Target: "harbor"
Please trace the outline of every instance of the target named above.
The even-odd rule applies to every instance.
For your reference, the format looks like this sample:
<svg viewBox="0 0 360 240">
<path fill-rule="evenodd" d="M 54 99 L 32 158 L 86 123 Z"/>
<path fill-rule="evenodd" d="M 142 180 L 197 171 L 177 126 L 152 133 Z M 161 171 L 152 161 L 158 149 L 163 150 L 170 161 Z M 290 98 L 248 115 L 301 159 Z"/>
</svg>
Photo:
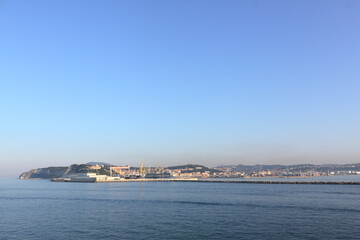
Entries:
<svg viewBox="0 0 360 240">
<path fill-rule="evenodd" d="M 202 167 L 190 168 L 186 166 L 185 170 L 181 169 L 148 168 L 144 168 L 142 163 L 139 168 L 133 168 L 127 165 L 125 166 L 106 166 L 97 164 L 95 165 L 73 165 L 69 174 L 63 174 L 63 176 L 50 178 L 52 182 L 71 182 L 94 183 L 113 183 L 142 182 L 181 182 L 204 183 L 228 183 L 259 184 L 279 184 L 324 185 L 360 185 L 360 178 L 356 177 L 360 175 L 347 176 L 347 178 L 342 178 L 338 176 L 328 176 L 312 177 L 296 176 L 278 177 L 274 176 L 262 177 L 239 177 L 235 178 L 231 177 L 219 178 L 218 175 L 213 175 L 213 177 L 205 176 L 199 172 L 193 172 L 203 170 Z M 185 172 L 186 174 L 178 174 L 178 172 Z"/>
</svg>

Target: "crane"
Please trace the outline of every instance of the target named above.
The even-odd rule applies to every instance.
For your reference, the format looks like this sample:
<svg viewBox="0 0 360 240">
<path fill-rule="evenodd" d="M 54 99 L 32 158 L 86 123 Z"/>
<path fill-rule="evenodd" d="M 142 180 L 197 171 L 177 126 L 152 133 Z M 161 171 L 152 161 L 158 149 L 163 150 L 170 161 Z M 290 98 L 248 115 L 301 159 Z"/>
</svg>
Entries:
<svg viewBox="0 0 360 240">
<path fill-rule="evenodd" d="M 139 175 L 142 176 L 144 175 L 144 161 L 143 159 L 139 169 Z"/>
</svg>

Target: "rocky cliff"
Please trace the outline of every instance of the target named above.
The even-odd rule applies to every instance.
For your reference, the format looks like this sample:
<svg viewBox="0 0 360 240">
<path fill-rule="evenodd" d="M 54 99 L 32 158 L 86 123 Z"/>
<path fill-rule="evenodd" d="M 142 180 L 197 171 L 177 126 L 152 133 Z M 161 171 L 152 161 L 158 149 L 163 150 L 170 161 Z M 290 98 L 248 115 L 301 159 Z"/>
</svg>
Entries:
<svg viewBox="0 0 360 240">
<path fill-rule="evenodd" d="M 68 167 L 50 167 L 46 168 L 43 168 L 33 169 L 27 172 L 22 173 L 19 177 L 21 179 L 41 178 L 45 179 L 56 178 L 62 177 L 64 174 L 68 169 Z"/>
<path fill-rule="evenodd" d="M 89 165 L 83 164 L 77 165 L 79 164 L 75 164 L 67 167 L 53 167 L 43 168 L 33 169 L 29 171 L 23 173 L 18 177 L 21 179 L 32 179 L 37 178 L 44 179 L 59 178 L 68 176 L 70 174 L 75 173 L 88 172 L 88 169 Z"/>
</svg>

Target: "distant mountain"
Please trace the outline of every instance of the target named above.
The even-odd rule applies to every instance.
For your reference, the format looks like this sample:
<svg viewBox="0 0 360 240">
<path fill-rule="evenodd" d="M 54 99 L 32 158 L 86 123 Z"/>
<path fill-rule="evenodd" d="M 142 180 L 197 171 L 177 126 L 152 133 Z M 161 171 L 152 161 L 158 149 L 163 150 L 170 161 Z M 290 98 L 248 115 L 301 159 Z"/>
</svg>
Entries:
<svg viewBox="0 0 360 240">
<path fill-rule="evenodd" d="M 208 168 L 202 165 L 192 164 L 185 164 L 187 165 L 183 165 L 171 166 L 167 167 L 167 169 L 181 169 L 194 168 L 199 167 L 204 168 Z"/>
</svg>

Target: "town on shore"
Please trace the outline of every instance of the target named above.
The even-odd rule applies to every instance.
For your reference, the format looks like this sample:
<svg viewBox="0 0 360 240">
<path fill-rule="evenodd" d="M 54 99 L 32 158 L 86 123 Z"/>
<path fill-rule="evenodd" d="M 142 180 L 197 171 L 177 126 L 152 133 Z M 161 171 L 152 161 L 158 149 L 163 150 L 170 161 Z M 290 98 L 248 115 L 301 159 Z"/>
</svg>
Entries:
<svg viewBox="0 0 360 240">
<path fill-rule="evenodd" d="M 128 165 L 120 166 L 99 162 L 92 162 L 85 164 L 74 164 L 67 167 L 53 167 L 33 169 L 27 172 L 22 173 L 19 177 L 21 179 L 53 179 L 53 181 L 95 182 L 108 181 L 119 181 L 129 179 L 136 179 L 140 180 L 153 179 L 192 180 L 197 179 L 220 178 L 257 178 L 261 177 L 266 178 L 307 177 L 327 176 L 336 175 L 355 175 L 360 174 L 360 163 L 350 164 L 326 164 L 322 165 L 302 164 L 284 166 L 286 165 L 224 165 L 211 168 L 201 165 L 193 164 L 165 167 L 145 167 L 143 163 L 138 167 L 133 167 Z"/>
</svg>

